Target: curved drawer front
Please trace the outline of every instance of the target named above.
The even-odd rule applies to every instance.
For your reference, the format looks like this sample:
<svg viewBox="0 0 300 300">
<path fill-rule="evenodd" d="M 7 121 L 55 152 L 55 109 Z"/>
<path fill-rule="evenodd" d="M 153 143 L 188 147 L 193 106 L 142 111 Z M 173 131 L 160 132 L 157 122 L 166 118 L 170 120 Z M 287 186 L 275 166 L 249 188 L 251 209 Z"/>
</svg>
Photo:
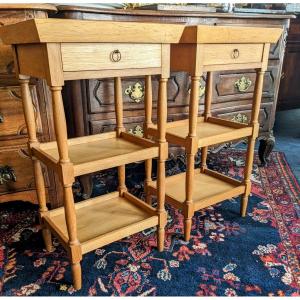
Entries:
<svg viewBox="0 0 300 300">
<path fill-rule="evenodd" d="M 18 192 L 27 190 L 31 190 L 35 188 L 34 176 L 32 162 L 30 158 L 27 153 L 27 150 L 22 148 L 15 148 L 7 147 L 6 149 L 2 149 L 0 153 L 0 195 L 6 193 Z M 49 187 L 47 174 L 44 169 L 44 173 L 46 181 L 45 184 Z"/>
<path fill-rule="evenodd" d="M 9 87 L 0 87 L 0 140 L 5 137 L 13 136 L 18 137 L 23 137 L 27 135 L 27 130 L 24 117 L 20 87 L 16 86 Z M 40 133 L 42 132 L 41 124 L 39 108 L 37 104 L 38 101 L 35 86 L 30 86 L 31 93 L 34 106 L 35 115 L 36 119 L 37 132 Z"/>
<path fill-rule="evenodd" d="M 233 44 L 227 45 L 225 44 L 203 45 L 203 65 L 221 65 L 230 64 L 253 63 L 258 63 L 262 61 L 263 48 L 263 44 Z"/>
<path fill-rule="evenodd" d="M 96 43 L 67 43 L 61 45 L 62 58 L 63 64 L 63 70 L 67 72 L 86 70 L 86 71 L 101 70 L 108 70 L 138 68 L 156 68 L 161 67 L 161 45 L 153 44 L 138 44 Z"/>
</svg>

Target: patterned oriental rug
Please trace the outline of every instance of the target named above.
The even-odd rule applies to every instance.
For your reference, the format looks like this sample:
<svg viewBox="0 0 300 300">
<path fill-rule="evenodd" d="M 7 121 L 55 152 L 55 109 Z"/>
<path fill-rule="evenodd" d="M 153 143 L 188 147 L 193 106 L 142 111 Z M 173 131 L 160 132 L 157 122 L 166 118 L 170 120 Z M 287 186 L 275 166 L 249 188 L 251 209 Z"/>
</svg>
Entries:
<svg viewBox="0 0 300 300">
<path fill-rule="evenodd" d="M 255 165 L 252 177 L 253 187 L 247 215 L 244 219 L 239 216 L 239 198 L 229 200 L 198 212 L 193 219 L 192 238 L 189 243 L 182 241 L 183 222 L 182 215 L 172 207 L 167 207 L 169 213 L 165 247 L 165 252 L 159 253 L 156 249 L 156 242 L 154 230 L 147 230 L 114 243 L 85 255 L 82 262 L 83 274 L 83 289 L 77 292 L 72 288 L 70 268 L 66 253 L 56 240 L 54 253 L 44 251 L 40 228 L 37 224 L 37 206 L 20 202 L 0 205 L 0 294 L 8 296 L 13 295 L 56 295 L 60 296 L 75 295 L 91 295 L 108 296 L 131 295 L 152 296 L 156 295 L 225 296 L 243 295 L 254 296 L 300 296 L 300 209 L 299 205 L 300 187 L 290 169 L 282 153 L 272 152 L 270 164 L 263 169 Z M 228 149 L 209 156 L 209 164 L 210 168 L 237 178 L 242 178 L 245 150 Z M 144 171 L 141 163 L 128 168 L 127 185 L 137 195 L 142 197 Z M 115 175 L 117 170 L 112 170 L 105 175 L 95 175 L 95 195 L 116 189 Z M 168 161 L 168 175 L 180 172 L 184 169 L 184 157 Z M 79 188 L 76 196 L 81 197 Z"/>
</svg>

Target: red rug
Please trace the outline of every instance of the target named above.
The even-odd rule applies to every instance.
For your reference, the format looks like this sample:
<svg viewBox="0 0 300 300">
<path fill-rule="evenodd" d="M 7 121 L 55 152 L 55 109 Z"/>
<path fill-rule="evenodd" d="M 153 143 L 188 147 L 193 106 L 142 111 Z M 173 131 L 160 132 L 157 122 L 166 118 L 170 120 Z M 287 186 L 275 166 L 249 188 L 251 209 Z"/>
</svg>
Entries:
<svg viewBox="0 0 300 300">
<path fill-rule="evenodd" d="M 39 226 L 36 224 L 37 208 L 33 205 L 21 203 L 0 204 L 0 295 L 104 295 L 153 296 L 157 295 L 208 296 L 232 296 L 236 295 L 259 296 L 267 295 L 282 296 L 300 296 L 300 187 L 282 153 L 272 152 L 270 165 L 261 169 L 255 164 L 252 177 L 253 186 L 247 215 L 244 219 L 239 216 L 240 198 L 226 200 L 222 203 L 197 212 L 193 220 L 192 237 L 189 243 L 182 241 L 182 215 L 175 209 L 168 207 L 168 220 L 166 240 L 166 250 L 162 253 L 157 253 L 155 236 L 153 230 L 147 230 L 87 254 L 82 261 L 83 275 L 83 289 L 75 292 L 71 284 L 71 277 L 69 263 L 65 252 L 55 241 L 56 251 L 48 254 L 44 249 Z M 209 166 L 213 169 L 236 178 L 242 178 L 245 151 L 228 149 L 209 156 Z M 137 166 L 128 171 L 127 183 L 130 189 L 138 195 L 142 195 L 143 168 Z M 114 171 L 107 176 L 95 176 L 95 188 L 102 193 L 115 188 Z M 168 175 L 182 171 L 184 167 L 184 159 L 168 162 Z"/>
</svg>

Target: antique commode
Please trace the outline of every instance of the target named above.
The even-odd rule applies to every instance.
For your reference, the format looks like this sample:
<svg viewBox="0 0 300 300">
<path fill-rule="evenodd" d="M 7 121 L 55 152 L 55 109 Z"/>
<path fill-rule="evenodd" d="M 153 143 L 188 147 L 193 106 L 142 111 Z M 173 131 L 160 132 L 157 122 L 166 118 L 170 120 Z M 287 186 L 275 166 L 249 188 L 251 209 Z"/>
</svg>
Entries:
<svg viewBox="0 0 300 300">
<path fill-rule="evenodd" d="M 186 242 L 190 239 L 191 224 L 194 211 L 204 208 L 229 198 L 242 195 L 241 212 L 242 216 L 246 215 L 247 203 L 251 188 L 250 176 L 252 171 L 255 141 L 258 135 L 259 127 L 258 118 L 261 101 L 264 74 L 267 68 L 270 44 L 277 42 L 282 32 L 282 28 L 237 27 L 225 26 L 210 26 L 200 25 L 186 27 L 179 44 L 171 45 L 171 71 L 187 71 L 191 77 L 191 94 L 189 108 L 189 119 L 167 123 L 166 138 L 169 143 L 185 147 L 187 158 L 187 165 L 186 172 L 178 175 L 167 177 L 166 182 L 166 200 L 178 208 L 183 210 L 185 221 L 185 228 L 184 233 Z M 211 116 L 212 92 L 213 88 L 212 81 L 214 71 L 239 70 L 256 68 L 256 78 L 250 124 L 242 124 Z M 208 147 L 214 145 L 242 138 L 248 138 L 247 156 L 244 174 L 244 179 L 240 181 L 208 169 L 206 163 Z M 207 72 L 204 112 L 203 116 L 198 117 L 199 86 L 200 77 Z M 195 154 L 201 147 L 201 170 L 194 170 Z M 158 127 L 151 123 L 146 129 L 147 136 L 158 136 Z M 151 203 L 151 192 L 156 191 L 156 182 L 151 182 L 148 191 L 148 203 Z"/>
<path fill-rule="evenodd" d="M 168 148 L 165 136 L 167 113 L 167 91 L 166 87 L 170 66 L 170 43 L 178 43 L 184 28 L 180 25 L 120 22 L 64 20 L 56 19 L 34 19 L 1 28 L 1 37 L 4 43 L 14 45 L 15 64 L 21 85 L 23 104 L 29 139 L 28 146 L 33 162 L 40 209 L 40 220 L 43 227 L 43 235 L 47 251 L 52 249 L 51 233 L 56 235 L 70 256 L 74 289 L 80 289 L 82 284 L 80 262 L 83 254 L 117 240 L 150 227 L 157 226 L 158 248 L 161 252 L 164 247 L 164 229 L 166 222 L 166 212 L 164 207 L 165 161 L 168 155 Z M 80 138 L 68 139 L 64 110 L 61 93 L 65 80 L 92 79 L 90 78 L 114 77 L 115 101 L 117 125 L 114 132 L 88 136 Z M 121 76 L 146 75 L 147 93 L 145 104 L 146 118 L 151 119 L 151 105 L 152 98 L 151 76 L 155 74 L 161 74 L 159 93 L 158 124 L 158 143 L 124 132 L 123 115 Z M 143 160 L 151 161 L 153 157 L 158 157 L 158 204 L 156 210 L 128 192 L 125 185 L 125 164 Z M 33 107 L 29 90 L 29 76 L 46 79 L 51 91 L 56 142 L 40 143 L 37 139 Z M 119 191 L 74 204 L 72 185 L 76 176 L 106 169 L 118 166 Z M 63 187 L 64 207 L 48 211 L 46 204 L 44 180 L 40 162 L 57 172 Z"/>
</svg>

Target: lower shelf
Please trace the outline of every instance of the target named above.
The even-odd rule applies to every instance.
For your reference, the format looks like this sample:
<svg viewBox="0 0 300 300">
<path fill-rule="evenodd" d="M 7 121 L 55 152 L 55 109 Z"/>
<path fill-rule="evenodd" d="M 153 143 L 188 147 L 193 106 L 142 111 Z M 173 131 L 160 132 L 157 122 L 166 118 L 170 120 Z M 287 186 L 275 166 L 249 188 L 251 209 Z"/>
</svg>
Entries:
<svg viewBox="0 0 300 300">
<path fill-rule="evenodd" d="M 124 197 L 120 197 L 118 192 L 108 194 L 84 201 L 75 204 L 77 221 L 77 235 L 82 247 L 82 253 L 86 253 L 110 243 L 158 224 L 158 219 L 157 212 L 151 207 L 129 193 L 125 193 Z M 68 241 L 68 236 L 65 219 L 64 208 L 51 210 L 47 216 L 43 217 L 44 221 L 49 228 L 61 241 L 64 246 L 67 247 Z"/>
<path fill-rule="evenodd" d="M 222 201 L 242 194 L 245 192 L 245 186 L 239 181 L 228 177 L 222 174 L 209 170 L 205 170 L 204 173 L 200 173 L 199 170 L 195 170 L 193 190 L 193 200 L 195 211 L 204 208 Z M 167 177 L 166 180 L 166 201 L 179 208 L 183 207 L 186 197 L 185 182 L 186 172 Z M 149 185 L 154 193 L 156 190 L 156 182 L 153 182 Z"/>
</svg>

